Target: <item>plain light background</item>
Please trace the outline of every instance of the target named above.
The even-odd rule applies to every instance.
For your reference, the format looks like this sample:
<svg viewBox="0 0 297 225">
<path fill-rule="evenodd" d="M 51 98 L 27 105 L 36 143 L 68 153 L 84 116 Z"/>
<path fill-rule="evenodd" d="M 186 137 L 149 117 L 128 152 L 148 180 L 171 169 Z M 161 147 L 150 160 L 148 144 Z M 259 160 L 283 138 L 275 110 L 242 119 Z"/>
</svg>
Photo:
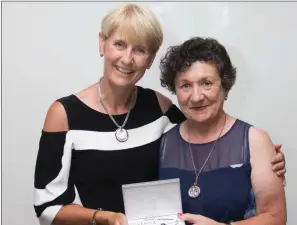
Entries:
<svg viewBox="0 0 297 225">
<path fill-rule="evenodd" d="M 47 110 L 51 103 L 58 98 L 80 91 L 98 80 L 102 73 L 102 60 L 98 52 L 98 33 L 100 29 L 100 21 L 107 11 L 121 3 L 93 2 L 30 2 L 4 2 L 2 6 L 2 59 L 3 93 L 2 179 L 2 206 L 3 225 L 19 224 L 34 225 L 38 224 L 33 207 L 33 185 L 34 171 L 40 135 Z M 297 3 L 278 3 L 274 2 L 258 3 L 195 2 L 190 3 L 149 2 L 147 3 L 138 3 L 147 5 L 155 12 L 161 23 L 164 33 L 164 42 L 151 69 L 146 74 L 139 84 L 156 90 L 167 95 L 176 103 L 176 98 L 159 85 L 159 61 L 169 46 L 180 43 L 193 36 L 209 36 L 217 38 L 227 49 L 238 70 L 237 82 L 231 92 L 225 106 L 227 112 L 269 132 L 274 143 L 282 143 L 287 160 L 287 185 L 286 190 L 288 214 L 288 225 L 296 225 L 297 191 L 296 161 L 297 157 L 296 133 L 297 123 L 297 74 L 296 59 L 297 47 L 296 43 L 297 35 L 296 23 L 297 19 Z"/>
</svg>

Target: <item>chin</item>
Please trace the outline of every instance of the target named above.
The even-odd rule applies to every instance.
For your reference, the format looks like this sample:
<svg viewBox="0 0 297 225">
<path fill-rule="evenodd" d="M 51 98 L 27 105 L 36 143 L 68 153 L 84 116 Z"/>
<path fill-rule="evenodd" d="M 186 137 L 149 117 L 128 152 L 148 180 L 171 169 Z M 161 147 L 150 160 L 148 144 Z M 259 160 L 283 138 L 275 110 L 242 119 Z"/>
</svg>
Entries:
<svg viewBox="0 0 297 225">
<path fill-rule="evenodd" d="M 193 115 L 192 118 L 192 120 L 198 123 L 203 123 L 209 121 L 209 119 L 210 119 L 208 115 Z"/>
<path fill-rule="evenodd" d="M 109 82 L 110 80 L 112 84 L 113 83 L 116 86 L 122 87 L 134 85 L 135 84 L 134 80 L 135 80 L 133 75 L 127 76 L 116 74 L 111 74 L 113 75 L 109 77 Z"/>
</svg>

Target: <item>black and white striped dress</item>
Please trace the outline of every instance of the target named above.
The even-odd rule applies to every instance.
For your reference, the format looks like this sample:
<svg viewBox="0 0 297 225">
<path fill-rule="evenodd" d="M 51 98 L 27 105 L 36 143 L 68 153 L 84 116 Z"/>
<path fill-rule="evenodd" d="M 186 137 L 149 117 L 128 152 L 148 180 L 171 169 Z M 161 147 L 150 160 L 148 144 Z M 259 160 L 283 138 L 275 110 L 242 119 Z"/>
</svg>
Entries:
<svg viewBox="0 0 297 225">
<path fill-rule="evenodd" d="M 36 165 L 34 182 L 35 192 L 34 208 L 41 225 L 50 225 L 60 208 L 66 204 L 75 203 L 91 209 L 101 208 L 112 211 L 124 212 L 121 184 L 141 182 L 156 180 L 158 176 L 159 153 L 160 141 L 162 134 L 184 120 L 184 116 L 174 104 L 164 115 L 161 110 L 155 91 L 138 87 L 136 104 L 131 111 L 128 121 L 125 127 L 129 133 L 129 139 L 123 143 L 118 142 L 114 135 L 116 127 L 107 114 L 101 113 L 87 106 L 74 95 L 67 96 L 58 100 L 65 108 L 68 120 L 69 132 L 48 132 L 42 131 Z M 119 124 L 123 124 L 126 114 L 113 116 Z"/>
</svg>

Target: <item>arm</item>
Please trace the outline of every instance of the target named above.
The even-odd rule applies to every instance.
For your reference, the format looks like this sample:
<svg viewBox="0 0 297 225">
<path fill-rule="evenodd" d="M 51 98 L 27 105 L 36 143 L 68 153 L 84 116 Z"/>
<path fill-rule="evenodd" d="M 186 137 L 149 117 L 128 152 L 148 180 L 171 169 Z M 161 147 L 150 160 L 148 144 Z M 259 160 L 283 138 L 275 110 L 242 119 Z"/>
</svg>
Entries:
<svg viewBox="0 0 297 225">
<path fill-rule="evenodd" d="M 176 123 L 178 124 L 184 121 L 185 120 L 185 116 L 183 114 L 176 105 L 173 104 L 171 100 L 163 95 L 156 91 L 156 95 L 158 99 L 160 106 L 161 109 L 164 115 L 167 116 L 170 122 L 176 124 Z"/>
<path fill-rule="evenodd" d="M 171 100 L 167 97 L 166 97 L 160 93 L 156 91 L 155 92 L 160 105 L 160 107 L 164 115 L 167 112 L 173 104 Z"/>
<path fill-rule="evenodd" d="M 34 182 L 34 195 L 35 199 L 34 206 L 37 216 L 41 225 L 49 225 L 53 224 L 58 225 L 84 225 L 91 224 L 93 214 L 96 210 L 92 209 L 88 209 L 83 207 L 79 199 L 76 199 L 75 188 L 69 177 L 71 162 L 72 145 L 71 138 L 68 131 L 68 125 L 67 116 L 64 107 L 58 102 L 53 103 L 48 111 L 45 121 L 39 145 L 39 149 L 36 164 Z M 102 211 L 97 213 L 96 219 L 98 224 L 104 224 L 109 223 L 116 213 Z"/>
<path fill-rule="evenodd" d="M 252 169 L 251 176 L 252 185 L 256 200 L 256 216 L 246 220 L 232 223 L 234 225 L 250 225 L 254 224 L 271 225 L 286 225 L 286 207 L 285 194 L 284 190 L 282 186 L 282 179 L 278 177 L 271 169 L 270 159 L 276 154 L 274 147 L 268 135 L 264 132 L 258 129 L 254 128 L 250 128 L 249 137 Z"/>
</svg>

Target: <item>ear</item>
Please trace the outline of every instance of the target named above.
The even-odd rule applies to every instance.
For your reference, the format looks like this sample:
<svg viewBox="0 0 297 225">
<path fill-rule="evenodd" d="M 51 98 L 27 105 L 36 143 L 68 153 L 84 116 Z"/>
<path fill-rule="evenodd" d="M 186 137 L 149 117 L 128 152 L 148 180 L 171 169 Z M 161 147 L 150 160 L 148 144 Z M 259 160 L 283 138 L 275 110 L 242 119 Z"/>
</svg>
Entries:
<svg viewBox="0 0 297 225">
<path fill-rule="evenodd" d="M 101 32 L 99 32 L 99 50 L 100 54 L 104 55 L 104 47 L 106 39 L 104 36 L 105 35 Z"/>
</svg>

